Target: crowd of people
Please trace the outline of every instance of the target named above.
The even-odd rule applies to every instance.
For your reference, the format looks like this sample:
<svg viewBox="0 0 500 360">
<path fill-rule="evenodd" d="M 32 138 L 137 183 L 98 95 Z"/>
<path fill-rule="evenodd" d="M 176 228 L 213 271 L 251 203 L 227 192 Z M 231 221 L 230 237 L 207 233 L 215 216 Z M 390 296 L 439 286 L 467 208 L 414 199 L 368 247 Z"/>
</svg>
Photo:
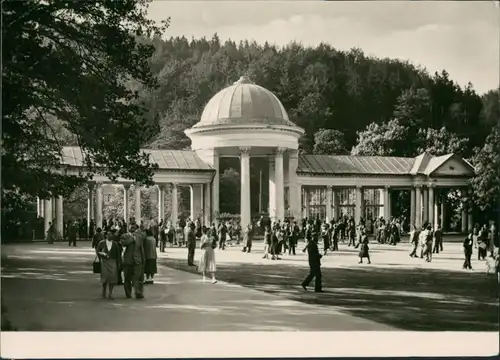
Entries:
<svg viewBox="0 0 500 360">
<path fill-rule="evenodd" d="M 112 297 L 112 286 L 122 282 L 121 271 L 124 275 L 125 295 L 131 298 L 131 290 L 134 286 L 136 298 L 143 298 L 142 284 L 151 284 L 157 271 L 157 248 L 164 253 L 168 247 L 187 247 L 187 262 L 189 266 L 197 266 L 204 282 L 207 275 L 211 273 L 213 283 L 217 283 L 216 276 L 215 248 L 224 251 L 228 245 L 241 245 L 243 252 L 250 254 L 255 233 L 264 233 L 264 259 L 279 260 L 286 254 L 290 256 L 296 255 L 297 249 L 302 239 L 304 246 L 301 252 L 307 252 L 311 271 L 302 283 L 304 290 L 315 277 L 315 291 L 322 292 L 321 275 L 321 258 L 330 251 L 334 252 L 339 250 L 339 243 L 358 249 L 359 264 L 366 260 L 369 265 L 371 261 L 369 246 L 370 238 L 380 244 L 397 245 L 404 233 L 402 219 L 394 218 L 387 221 L 382 218 L 369 222 L 362 219 L 357 225 L 352 217 L 343 216 L 336 220 L 303 219 L 299 222 L 295 221 L 273 221 L 263 217 L 251 225 L 242 228 L 238 221 L 222 221 L 217 225 L 213 222 L 209 227 L 202 225 L 200 219 L 180 219 L 175 225 L 170 221 L 153 222 L 136 224 L 132 217 L 129 221 L 129 225 L 123 221 L 105 221 L 102 228 L 98 228 L 93 235 L 92 245 L 103 265 L 101 269 L 101 279 L 103 286 L 103 297 L 106 297 L 105 288 L 109 289 L 109 297 Z M 443 232 L 438 224 L 434 229 L 430 223 L 426 223 L 420 228 L 411 225 L 409 235 L 412 248 L 409 256 L 431 262 L 434 254 L 438 254 L 443 251 Z M 479 260 L 484 260 L 487 256 L 496 257 L 496 269 L 498 273 L 498 254 L 493 251 L 498 242 L 495 224 L 491 223 L 490 227 L 476 225 L 463 243 L 465 260 L 463 269 L 472 269 L 471 260 L 473 249 L 477 249 Z M 195 265 L 195 250 L 199 242 L 202 253 L 198 265 Z"/>
</svg>

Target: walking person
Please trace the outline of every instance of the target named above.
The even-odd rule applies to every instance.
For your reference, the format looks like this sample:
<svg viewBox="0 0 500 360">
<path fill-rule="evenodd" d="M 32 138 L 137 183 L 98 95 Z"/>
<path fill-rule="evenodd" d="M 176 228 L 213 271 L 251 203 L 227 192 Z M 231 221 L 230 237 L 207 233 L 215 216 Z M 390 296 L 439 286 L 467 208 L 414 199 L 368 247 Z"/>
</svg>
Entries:
<svg viewBox="0 0 500 360">
<path fill-rule="evenodd" d="M 424 225 L 419 235 L 420 254 L 420 258 L 423 259 L 425 250 L 428 231 Z"/>
<path fill-rule="evenodd" d="M 271 244 L 270 248 L 271 256 L 272 254 L 271 260 L 280 260 L 282 259 L 278 256 L 279 254 L 278 250 L 279 250 L 280 241 L 278 237 L 280 231 L 278 227 L 275 227 L 271 232 Z"/>
<path fill-rule="evenodd" d="M 249 253 L 251 252 L 252 244 L 253 229 L 251 224 L 250 224 L 244 229 L 243 230 L 243 242 L 244 246 L 242 250 L 243 252 L 247 252 Z"/>
<path fill-rule="evenodd" d="M 49 227 L 46 233 L 46 237 L 48 244 L 52 244 L 54 243 L 55 235 L 55 227 L 53 223 L 54 222 L 49 222 Z"/>
<path fill-rule="evenodd" d="M 187 246 L 188 250 L 188 256 L 187 263 L 188 261 L 188 266 L 195 266 L 194 262 L 195 250 L 196 246 L 195 227 L 194 223 L 190 222 L 187 226 L 188 227 L 186 235 Z"/>
<path fill-rule="evenodd" d="M 157 256 L 156 239 L 154 238 L 152 229 L 146 229 L 146 237 L 144 245 L 145 257 L 145 268 L 144 272 L 146 277 L 145 284 L 154 284 L 154 276 L 157 272 Z"/>
<path fill-rule="evenodd" d="M 143 291 L 144 269 L 145 262 L 144 241 L 142 234 L 137 231 L 137 224 L 132 224 L 128 233 L 123 234 L 120 243 L 125 249 L 123 256 L 124 288 L 127 299 L 132 297 L 132 287 L 134 287 L 136 299 L 144 299 Z"/>
<path fill-rule="evenodd" d="M 411 257 L 418 257 L 417 252 L 419 246 L 419 242 L 420 232 L 415 225 L 412 225 L 410 233 L 410 243 L 412 246 L 412 252 L 408 255 Z"/>
<path fill-rule="evenodd" d="M 289 255 L 291 254 L 296 255 L 296 245 L 297 245 L 300 232 L 300 228 L 295 220 L 290 231 L 291 231 L 290 235 L 288 239 L 289 243 Z"/>
<path fill-rule="evenodd" d="M 355 239 L 356 241 L 356 229 L 355 224 L 353 220 L 350 220 L 349 223 L 347 230 L 349 241 L 348 246 L 356 246 Z"/>
<path fill-rule="evenodd" d="M 438 254 L 439 254 L 440 251 L 442 251 L 442 233 L 441 226 L 439 225 L 437 225 L 437 229 L 435 230 L 433 235 L 434 237 L 434 247 L 432 252 Z"/>
<path fill-rule="evenodd" d="M 269 226 L 266 226 L 264 236 L 264 254 L 263 259 L 268 259 L 270 251 L 270 249 L 272 245 L 272 237 L 271 230 Z"/>
<path fill-rule="evenodd" d="M 473 233 L 469 233 L 469 234 L 465 240 L 464 239 L 463 245 L 465 260 L 463 265 L 463 269 L 467 269 L 472 270 L 471 261 L 471 256 L 472 258 L 474 240 L 473 239 Z"/>
<path fill-rule="evenodd" d="M 225 223 L 223 222 L 222 222 L 219 227 L 218 231 L 219 245 L 219 250 L 225 250 L 226 244 L 227 234 L 227 230 L 228 230 Z"/>
<path fill-rule="evenodd" d="M 113 288 L 118 282 L 121 269 L 121 251 L 116 241 L 116 237 L 109 232 L 107 235 L 105 240 L 101 240 L 95 247 L 95 251 L 101 263 L 101 273 L 100 273 L 102 288 L 102 298 L 105 299 L 107 290 L 109 289 L 108 294 L 108 299 L 113 301 Z"/>
<path fill-rule="evenodd" d="M 426 230 L 427 230 L 425 240 L 425 247 L 424 254 L 426 257 L 425 261 L 427 262 L 431 262 L 432 260 L 432 252 L 433 238 L 433 234 L 431 225 L 429 223 Z"/>
<path fill-rule="evenodd" d="M 494 222 L 492 220 L 490 223 L 490 227 L 488 232 L 488 236 L 489 242 L 488 240 L 490 255 L 490 257 L 494 258 L 494 253 L 496 245 L 497 247 L 496 240 L 496 234 L 497 230 Z"/>
<path fill-rule="evenodd" d="M 372 264 L 371 263 L 369 252 L 369 247 L 368 243 L 369 243 L 368 237 L 365 230 L 363 228 L 361 235 L 361 241 L 360 250 L 358 255 L 360 260 L 359 261 L 360 264 L 363 263 L 363 258 L 367 258 L 368 262 L 368 264 Z"/>
<path fill-rule="evenodd" d="M 485 225 L 484 227 L 480 229 L 477 239 L 478 243 L 478 260 L 482 260 L 486 259 L 487 253 L 488 243 L 487 236 L 485 230 Z"/>
<path fill-rule="evenodd" d="M 321 231 L 321 235 L 323 240 L 323 245 L 324 255 L 326 255 L 328 250 L 330 246 L 329 241 L 329 226 L 325 221 L 322 225 Z"/>
<path fill-rule="evenodd" d="M 322 292 L 322 284 L 321 261 L 322 256 L 319 252 L 317 242 L 317 238 L 313 238 L 306 246 L 305 250 L 307 250 L 308 254 L 308 260 L 310 269 L 308 275 L 303 281 L 301 285 L 304 290 L 307 291 L 307 287 L 314 277 L 315 281 L 315 292 Z"/>
<path fill-rule="evenodd" d="M 164 225 L 163 220 L 159 229 L 159 242 L 160 252 L 165 252 L 166 245 L 167 241 L 167 224 L 165 224 Z"/>
<path fill-rule="evenodd" d="M 217 281 L 215 277 L 216 267 L 215 257 L 215 253 L 213 245 L 213 238 L 209 234 L 209 229 L 203 228 L 202 232 L 201 241 L 201 245 L 202 255 L 198 267 L 198 271 L 201 272 L 203 277 L 201 281 L 206 282 L 206 274 L 207 272 L 212 274 L 212 284 L 215 284 Z"/>
<path fill-rule="evenodd" d="M 70 247 L 72 244 L 74 248 L 75 246 L 76 248 L 77 236 L 77 224 L 73 223 L 70 223 L 68 227 L 68 232 L 67 237 L 68 235 L 68 246 Z"/>
<path fill-rule="evenodd" d="M 340 233 L 340 224 L 335 224 L 335 222 L 332 226 L 331 239 L 332 237 L 332 251 L 339 251 L 338 245 Z"/>
</svg>

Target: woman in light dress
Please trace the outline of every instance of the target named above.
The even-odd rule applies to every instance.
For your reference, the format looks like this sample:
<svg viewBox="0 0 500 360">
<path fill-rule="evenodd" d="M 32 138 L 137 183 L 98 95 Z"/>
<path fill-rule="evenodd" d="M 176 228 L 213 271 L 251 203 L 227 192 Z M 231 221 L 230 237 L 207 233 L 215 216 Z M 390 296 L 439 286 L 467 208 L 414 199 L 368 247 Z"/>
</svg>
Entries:
<svg viewBox="0 0 500 360">
<path fill-rule="evenodd" d="M 215 277 L 216 268 L 215 257 L 215 253 L 212 245 L 213 239 L 208 236 L 208 230 L 205 226 L 203 228 L 201 239 L 201 249 L 203 250 L 201 258 L 198 267 L 198 271 L 202 273 L 203 279 L 201 280 L 206 281 L 206 273 L 208 272 L 212 273 L 212 282 L 214 285 L 217 281 Z"/>
</svg>

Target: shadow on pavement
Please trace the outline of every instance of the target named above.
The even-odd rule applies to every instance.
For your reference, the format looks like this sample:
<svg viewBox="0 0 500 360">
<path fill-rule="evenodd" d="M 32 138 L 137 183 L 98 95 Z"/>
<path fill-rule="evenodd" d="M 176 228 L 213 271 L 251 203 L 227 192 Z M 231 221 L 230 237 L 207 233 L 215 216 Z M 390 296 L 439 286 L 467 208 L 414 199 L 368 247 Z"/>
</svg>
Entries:
<svg viewBox="0 0 500 360">
<path fill-rule="evenodd" d="M 307 268 L 277 262 L 270 264 L 254 264 L 236 263 L 229 265 L 218 265 L 217 275 L 220 280 L 277 295 L 305 303 L 323 305 L 352 315 L 406 330 L 415 331 L 498 331 L 498 284 L 495 276 L 488 276 L 483 273 L 454 272 L 432 269 L 396 269 L 374 268 L 364 265 L 358 269 L 348 268 L 323 268 L 323 284 L 325 293 L 317 295 L 313 292 L 303 293 L 297 290 L 301 281 L 307 274 Z M 184 260 L 176 259 L 161 259 L 163 266 L 196 274 L 196 268 L 189 268 Z"/>
</svg>

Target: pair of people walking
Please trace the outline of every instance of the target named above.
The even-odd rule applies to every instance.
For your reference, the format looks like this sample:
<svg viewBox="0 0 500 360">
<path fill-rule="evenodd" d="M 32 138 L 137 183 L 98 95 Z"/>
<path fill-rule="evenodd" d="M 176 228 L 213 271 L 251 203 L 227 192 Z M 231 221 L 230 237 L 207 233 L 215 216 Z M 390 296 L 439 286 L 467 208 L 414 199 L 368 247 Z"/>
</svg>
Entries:
<svg viewBox="0 0 500 360">
<path fill-rule="evenodd" d="M 108 289 L 108 299 L 113 300 L 113 290 L 114 286 L 121 283 L 121 272 L 123 271 L 124 278 L 123 282 L 126 298 L 132 298 L 132 289 L 134 287 L 135 299 L 144 299 L 143 289 L 145 273 L 149 282 L 152 283 L 154 275 L 157 271 L 156 258 L 156 242 L 150 230 L 148 234 L 133 223 L 127 233 L 123 234 L 119 240 L 115 229 L 107 232 L 105 239 L 99 242 L 96 247 L 96 252 L 101 264 L 101 273 L 102 297 L 106 299 L 106 294 Z M 124 249 L 123 254 L 122 258 L 122 249 Z"/>
</svg>

